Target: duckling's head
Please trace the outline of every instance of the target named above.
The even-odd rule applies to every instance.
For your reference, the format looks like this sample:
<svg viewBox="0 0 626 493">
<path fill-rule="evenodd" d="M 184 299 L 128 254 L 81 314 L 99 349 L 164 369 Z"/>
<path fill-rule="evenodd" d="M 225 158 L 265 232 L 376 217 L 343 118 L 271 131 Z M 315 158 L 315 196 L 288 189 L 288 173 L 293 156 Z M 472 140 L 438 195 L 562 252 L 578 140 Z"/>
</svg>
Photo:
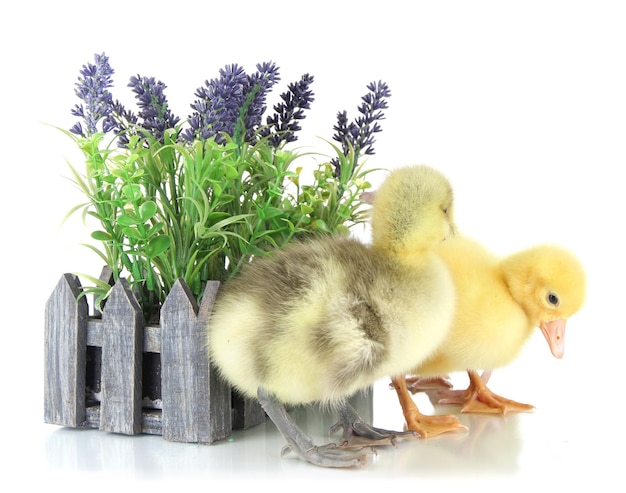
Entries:
<svg viewBox="0 0 626 493">
<path fill-rule="evenodd" d="M 555 245 L 541 245 L 523 251 L 509 257 L 502 263 L 505 280 L 513 297 L 522 307 L 533 324 L 539 326 L 547 340 L 553 355 L 558 358 L 562 358 L 564 351 L 564 336 L 566 321 L 582 307 L 585 298 L 586 286 L 586 278 L 584 270 L 580 262 L 570 251 Z"/>
<path fill-rule="evenodd" d="M 374 247 L 398 256 L 409 254 L 433 247 L 455 231 L 453 219 L 453 193 L 451 185 L 444 175 L 432 167 L 422 165 L 400 168 L 392 171 L 373 196 L 368 197 L 372 204 L 372 238 Z"/>
</svg>

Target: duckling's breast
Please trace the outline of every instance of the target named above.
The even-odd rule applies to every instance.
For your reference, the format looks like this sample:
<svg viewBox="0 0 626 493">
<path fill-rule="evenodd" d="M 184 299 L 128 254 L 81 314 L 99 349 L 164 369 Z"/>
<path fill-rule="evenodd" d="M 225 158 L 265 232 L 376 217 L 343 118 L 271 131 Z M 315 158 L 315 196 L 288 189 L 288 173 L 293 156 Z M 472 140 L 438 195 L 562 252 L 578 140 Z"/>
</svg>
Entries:
<svg viewBox="0 0 626 493">
<path fill-rule="evenodd" d="M 395 315 L 389 317 L 394 321 L 390 331 L 393 335 L 390 340 L 390 353 L 395 356 L 388 361 L 384 371 L 385 375 L 397 375 L 409 373 L 411 369 L 431 356 L 447 337 L 451 328 L 455 312 L 456 292 L 450 272 L 442 261 L 438 258 L 427 256 L 425 260 L 405 271 L 403 277 L 398 283 L 404 287 L 397 293 L 389 307 Z"/>
<path fill-rule="evenodd" d="M 518 355 L 533 329 L 525 313 L 509 292 L 498 270 L 488 263 L 480 262 L 478 258 L 467 255 L 456 258 L 456 264 L 448 262 L 452 269 L 458 295 L 453 324 L 449 335 L 438 348 L 435 354 L 412 372 L 427 376 L 439 375 L 472 369 L 494 369 L 508 365 Z"/>
</svg>

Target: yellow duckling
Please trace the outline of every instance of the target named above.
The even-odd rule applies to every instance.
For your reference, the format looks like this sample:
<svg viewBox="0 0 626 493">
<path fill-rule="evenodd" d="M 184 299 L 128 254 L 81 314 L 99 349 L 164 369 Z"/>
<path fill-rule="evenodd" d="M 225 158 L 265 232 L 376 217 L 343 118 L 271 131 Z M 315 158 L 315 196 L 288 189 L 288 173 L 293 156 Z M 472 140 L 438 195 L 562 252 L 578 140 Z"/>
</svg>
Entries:
<svg viewBox="0 0 626 493">
<path fill-rule="evenodd" d="M 581 265 L 571 253 L 557 246 L 539 246 L 500 260 L 478 243 L 457 235 L 453 220 L 452 193 L 448 183 L 441 183 L 436 170 L 425 167 L 414 166 L 395 170 L 376 192 L 370 192 L 361 198 L 374 206 L 372 210 L 372 248 L 393 257 L 403 259 L 411 256 L 411 246 L 422 233 L 419 227 L 437 215 L 425 207 L 415 208 L 414 204 L 425 191 L 443 197 L 439 202 L 448 217 L 452 235 L 442 243 L 437 242 L 435 250 L 452 273 L 458 298 L 452 330 L 435 353 L 412 371 L 419 377 L 407 379 L 417 389 L 425 380 L 436 380 L 435 386 L 445 383 L 445 375 L 457 371 L 468 371 L 471 383 L 467 392 L 444 391 L 442 403 L 464 403 L 463 412 L 505 412 L 509 410 L 528 410 L 533 407 L 505 399 L 492 393 L 475 369 L 491 370 L 509 364 L 517 355 L 535 327 L 541 327 L 555 356 L 562 357 L 563 351 L 565 320 L 581 307 L 584 298 L 585 276 Z M 425 437 L 465 428 L 452 416 L 427 416 L 420 413 L 409 395 L 405 376 L 392 376 L 392 382 L 398 393 L 408 427 Z M 426 228 L 432 234 L 435 227 Z"/>
<path fill-rule="evenodd" d="M 284 405 L 317 404 L 338 409 L 345 440 L 358 436 L 373 440 L 395 436 L 399 433 L 374 428 L 364 422 L 344 399 L 387 375 L 404 375 L 433 353 L 445 338 L 451 324 L 455 300 L 453 283 L 447 268 L 432 251 L 433 246 L 442 241 L 450 228 L 449 218 L 445 211 L 451 200 L 426 189 L 412 205 L 424 210 L 424 220 L 418 225 L 411 254 L 398 258 L 388 256 L 353 239 L 343 238 L 316 239 L 293 244 L 248 264 L 220 290 L 208 328 L 208 337 L 210 357 L 221 375 L 242 394 L 256 397 L 287 442 L 282 454 L 291 451 L 312 464 L 331 467 L 362 466 L 374 451 L 369 446 L 354 450 L 333 445 L 317 446 L 288 416 Z M 439 175 L 442 186 L 448 182 Z"/>
<path fill-rule="evenodd" d="M 578 311 L 584 302 L 586 280 L 582 265 L 572 253 L 561 247 L 553 245 L 539 245 L 499 259 L 480 244 L 466 237 L 456 236 L 441 244 L 436 250 L 452 273 L 458 296 L 453 326 L 445 340 L 431 356 L 410 372 L 422 377 L 441 376 L 454 372 L 467 370 L 470 378 L 470 387 L 465 391 L 444 390 L 439 393 L 444 398 L 439 403 L 463 405 L 462 412 L 505 413 L 509 411 L 528 411 L 533 407 L 504 398 L 490 391 L 475 369 L 491 370 L 510 364 L 537 327 L 541 329 L 554 356 L 560 359 L 563 355 L 566 320 Z M 393 382 L 398 394 L 409 429 L 428 435 L 434 435 L 448 430 L 435 427 L 424 429 L 423 418 L 408 393 L 405 378 L 394 378 Z"/>
</svg>

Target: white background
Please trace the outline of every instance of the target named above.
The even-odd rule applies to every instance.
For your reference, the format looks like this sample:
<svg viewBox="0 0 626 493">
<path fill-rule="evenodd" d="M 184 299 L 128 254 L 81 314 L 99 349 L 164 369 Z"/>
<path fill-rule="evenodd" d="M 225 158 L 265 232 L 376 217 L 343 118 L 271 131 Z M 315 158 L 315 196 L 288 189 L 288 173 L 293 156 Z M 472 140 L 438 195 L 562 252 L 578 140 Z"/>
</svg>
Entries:
<svg viewBox="0 0 626 493">
<path fill-rule="evenodd" d="M 0 420 L 3 482 L 46 483 L 69 490 L 134 482 L 195 480 L 201 488 L 243 474 L 251 480 L 303 479 L 358 480 L 406 478 L 418 485 L 461 487 L 474 480 L 514 489 L 521 484 L 590 485 L 620 477 L 625 436 L 623 423 L 624 339 L 624 168 L 626 161 L 626 9 L 621 2 L 598 1 L 450 2 L 299 2 L 277 1 L 255 2 L 139 2 L 111 0 L 107 2 L 26 2 L 2 6 L 0 48 L 2 250 L 3 267 Z M 67 211 L 82 199 L 68 180 L 67 158 L 79 166 L 79 157 L 68 138 L 46 124 L 69 128 L 76 120 L 69 113 L 76 101 L 73 90 L 80 66 L 105 51 L 116 73 L 115 96 L 132 107 L 133 98 L 126 84 L 131 75 L 153 76 L 165 82 L 173 112 L 185 118 L 196 89 L 228 63 L 238 63 L 251 73 L 256 63 L 272 60 L 281 67 L 282 81 L 274 91 L 275 97 L 304 73 L 314 74 L 316 99 L 304 122 L 299 143 L 328 153 L 322 139 L 330 139 L 337 111 L 346 109 L 352 118 L 369 81 L 383 79 L 391 88 L 390 106 L 369 165 L 373 168 L 425 163 L 442 169 L 455 187 L 457 219 L 460 228 L 502 255 L 539 242 L 553 241 L 573 249 L 585 264 L 589 278 L 587 304 L 569 323 L 565 359 L 553 360 L 539 331 L 512 365 L 493 374 L 492 387 L 505 396 L 537 405 L 535 413 L 503 418 L 465 418 L 475 431 L 468 437 L 382 449 L 376 461 L 363 471 L 328 471 L 279 455 L 281 441 L 269 424 L 217 446 L 166 444 L 158 437 L 119 437 L 97 432 L 77 432 L 43 424 L 43 313 L 46 300 L 63 272 L 99 272 L 100 260 L 78 244 L 89 238 L 78 217 L 59 227 Z M 401 413 L 394 396 L 382 381 L 375 394 L 374 424 L 401 428 Z"/>
</svg>

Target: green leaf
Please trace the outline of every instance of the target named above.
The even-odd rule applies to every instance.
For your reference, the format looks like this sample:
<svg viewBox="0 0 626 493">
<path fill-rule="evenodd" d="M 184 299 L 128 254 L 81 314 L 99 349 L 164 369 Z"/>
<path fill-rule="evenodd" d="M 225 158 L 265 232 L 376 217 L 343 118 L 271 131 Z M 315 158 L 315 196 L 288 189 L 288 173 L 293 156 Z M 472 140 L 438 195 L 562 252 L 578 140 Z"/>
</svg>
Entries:
<svg viewBox="0 0 626 493">
<path fill-rule="evenodd" d="M 143 224 L 153 218 L 157 211 L 157 204 L 153 201 L 150 200 L 145 202 L 140 206 L 139 211 L 140 220 Z"/>
<path fill-rule="evenodd" d="M 207 223 L 214 223 L 226 218 L 231 217 L 230 213 L 215 211 L 217 212 L 212 212 L 207 215 Z"/>
<path fill-rule="evenodd" d="M 116 180 L 118 178 L 122 180 L 125 180 L 127 176 L 127 172 L 125 170 L 121 169 L 112 169 L 111 171 L 111 175 L 109 176 L 113 176 Z"/>
<path fill-rule="evenodd" d="M 113 238 L 109 233 L 102 231 L 98 230 L 91 233 L 91 237 L 96 240 L 101 241 L 109 241 L 113 240 Z"/>
<path fill-rule="evenodd" d="M 211 186 L 212 191 L 215 196 L 219 197 L 221 196 L 223 192 L 223 188 L 222 187 L 219 183 L 215 182 L 213 182 Z"/>
<path fill-rule="evenodd" d="M 168 236 L 164 235 L 160 235 L 155 237 L 150 240 L 146 246 L 146 253 L 148 257 L 155 257 L 162 254 L 169 248 L 171 244 L 171 240 Z"/>
<path fill-rule="evenodd" d="M 135 179 L 143 177 L 145 175 L 145 171 L 143 168 L 139 168 L 133 173 L 132 178 Z"/>
<path fill-rule="evenodd" d="M 232 202 L 237 198 L 234 195 L 223 193 L 219 196 L 219 203 L 223 206 Z"/>
<path fill-rule="evenodd" d="M 321 219 L 316 219 L 313 224 L 316 229 L 325 233 L 330 233 L 331 231 L 326 222 Z"/>
<path fill-rule="evenodd" d="M 122 231 L 124 235 L 130 239 L 139 240 L 145 240 L 145 236 L 136 228 L 132 227 L 127 227 L 122 230 Z"/>
<path fill-rule="evenodd" d="M 132 274 L 134 280 L 137 281 L 143 280 L 142 272 L 139 263 L 136 262 L 132 262 L 130 270 Z"/>
<path fill-rule="evenodd" d="M 239 173 L 235 167 L 226 165 L 224 169 L 224 175 L 225 175 L 227 179 L 232 180 L 238 179 L 240 178 Z"/>
<path fill-rule="evenodd" d="M 83 243 L 81 245 L 93 251 L 104 263 L 105 264 L 115 269 L 114 261 L 104 253 L 96 247 L 92 245 Z"/>
<path fill-rule="evenodd" d="M 121 214 L 117 219 L 117 221 L 119 225 L 128 227 L 129 226 L 134 226 L 138 224 L 138 223 L 137 219 L 133 216 L 126 214 Z"/>
<path fill-rule="evenodd" d="M 122 187 L 122 192 L 123 196 L 127 198 L 129 201 L 134 202 L 141 196 L 141 189 L 139 185 L 133 184 L 127 184 Z"/>
<path fill-rule="evenodd" d="M 233 223 L 244 222 L 248 218 L 254 217 L 254 214 L 239 214 L 241 215 L 232 216 L 227 218 L 212 225 L 208 229 L 208 231 L 217 231 Z"/>
<path fill-rule="evenodd" d="M 273 207 L 267 206 L 260 209 L 258 210 L 259 216 L 261 219 L 268 220 L 283 215 L 283 210 Z"/>
<path fill-rule="evenodd" d="M 149 229 L 147 233 L 147 237 L 152 237 L 163 230 L 165 224 L 161 223 L 157 223 Z"/>
</svg>

